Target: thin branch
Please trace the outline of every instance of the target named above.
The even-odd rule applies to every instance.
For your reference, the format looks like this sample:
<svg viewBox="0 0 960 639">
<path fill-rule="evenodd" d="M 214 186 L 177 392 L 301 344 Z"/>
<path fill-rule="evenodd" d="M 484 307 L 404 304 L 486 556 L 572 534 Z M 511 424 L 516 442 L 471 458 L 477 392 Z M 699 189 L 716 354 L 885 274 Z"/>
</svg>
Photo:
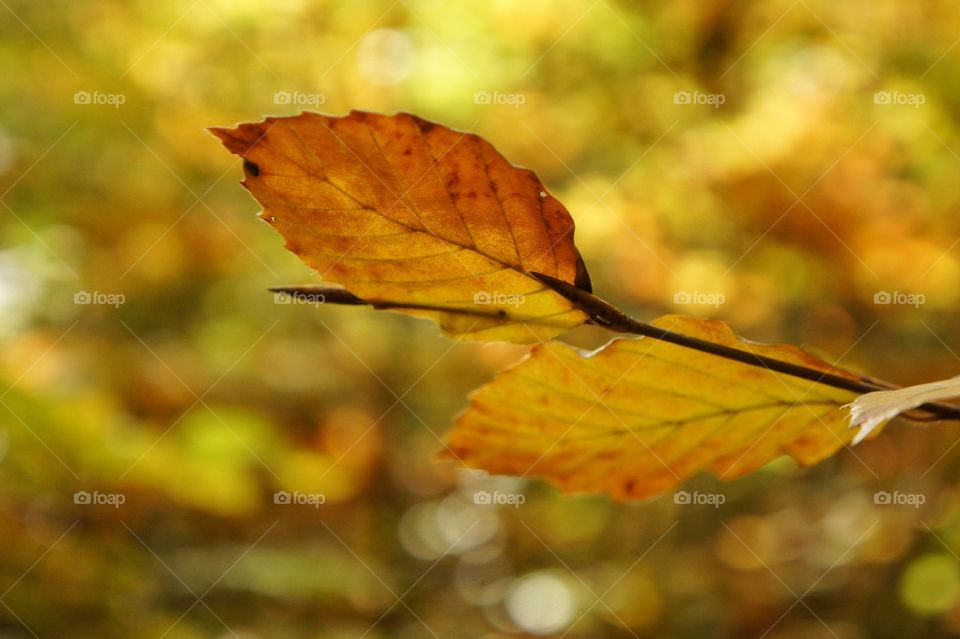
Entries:
<svg viewBox="0 0 960 639">
<path fill-rule="evenodd" d="M 895 389 L 899 387 L 887 382 L 860 377 L 855 379 L 791 363 L 674 332 L 637 320 L 611 304 L 567 282 L 539 273 L 531 273 L 535 277 L 585 312 L 592 323 L 612 331 L 640 335 L 667 342 L 687 348 L 818 383 L 862 394 L 877 391 Z M 926 403 L 917 408 L 941 419 L 960 420 L 960 406 L 943 403 Z"/>
<path fill-rule="evenodd" d="M 590 323 L 617 332 L 645 336 L 701 352 L 821 384 L 861 394 L 877 391 L 898 389 L 898 385 L 868 377 L 853 378 L 803 366 L 678 333 L 637 320 L 611 304 L 587 291 L 565 281 L 540 273 L 530 274 L 587 314 Z M 311 302 L 320 300 L 324 303 L 347 305 L 369 305 L 378 309 L 395 309 L 414 308 L 422 310 L 451 311 L 451 309 L 418 304 L 407 304 L 364 300 L 344 288 L 323 286 L 285 286 L 268 289 L 276 293 L 282 293 Z M 933 419 L 960 420 L 960 406 L 938 402 L 924 404 L 915 409 L 927 414 L 904 414 L 907 418 L 922 421 Z M 456 312 L 487 317 L 500 317 L 493 312 L 474 311 L 464 307 Z"/>
<path fill-rule="evenodd" d="M 312 302 L 316 301 L 341 305 L 367 305 L 371 304 L 343 288 L 322 286 L 283 286 L 268 289 L 269 291 L 287 295 L 296 300 Z"/>
</svg>

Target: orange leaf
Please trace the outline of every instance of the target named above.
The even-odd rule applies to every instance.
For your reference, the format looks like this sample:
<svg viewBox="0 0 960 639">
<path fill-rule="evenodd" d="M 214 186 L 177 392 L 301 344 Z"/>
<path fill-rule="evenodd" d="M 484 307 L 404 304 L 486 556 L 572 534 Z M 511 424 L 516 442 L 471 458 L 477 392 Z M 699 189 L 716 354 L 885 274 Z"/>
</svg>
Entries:
<svg viewBox="0 0 960 639">
<path fill-rule="evenodd" d="M 460 338 L 530 342 L 546 339 L 586 321 L 586 316 L 571 303 L 531 276 L 531 272 L 543 273 L 590 291 L 589 277 L 573 241 L 574 223 L 565 208 L 549 194 L 533 172 L 510 165 L 488 142 L 472 134 L 460 132 L 405 114 L 390 116 L 354 111 L 344 117 L 308 113 L 211 130 L 230 151 L 244 158 L 245 186 L 264 207 L 261 216 L 282 234 L 289 249 L 328 280 L 348 287 L 352 293 L 375 306 L 435 319 L 450 334 Z"/>
<path fill-rule="evenodd" d="M 543 476 L 567 491 L 606 492 L 622 499 L 647 497 L 671 490 L 698 471 L 709 470 L 724 480 L 739 477 L 786 453 L 803 465 L 815 464 L 849 443 L 852 436 L 844 406 L 857 397 L 856 393 L 649 338 L 615 340 L 594 353 L 583 353 L 557 341 L 538 346 L 521 362 L 472 394 L 469 406 L 448 437 L 449 449 L 441 455 L 494 473 Z M 668 315 L 653 322 L 654 326 L 853 380 L 858 376 L 839 370 L 793 346 L 758 344 L 742 341 L 723 322 Z"/>
</svg>

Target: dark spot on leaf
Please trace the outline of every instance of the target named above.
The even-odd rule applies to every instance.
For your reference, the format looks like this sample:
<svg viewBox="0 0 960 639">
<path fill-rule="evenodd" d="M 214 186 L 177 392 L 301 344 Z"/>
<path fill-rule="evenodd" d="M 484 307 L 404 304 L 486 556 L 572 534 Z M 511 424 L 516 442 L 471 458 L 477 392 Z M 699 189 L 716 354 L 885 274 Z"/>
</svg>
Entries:
<svg viewBox="0 0 960 639">
<path fill-rule="evenodd" d="M 433 123 L 423 119 L 415 116 L 411 116 L 415 124 L 417 125 L 421 132 L 426 133 L 430 132 L 436 125 Z"/>
<path fill-rule="evenodd" d="M 260 170 L 259 166 L 255 163 L 247 159 L 243 159 L 243 167 L 246 172 L 255 177 L 260 176 Z"/>
<path fill-rule="evenodd" d="M 574 285 L 589 293 L 593 292 L 591 279 L 582 256 L 577 252 L 576 269 Z"/>
<path fill-rule="evenodd" d="M 410 148 L 408 148 L 404 150 L 403 155 L 408 156 L 412 154 L 412 152 Z"/>
</svg>

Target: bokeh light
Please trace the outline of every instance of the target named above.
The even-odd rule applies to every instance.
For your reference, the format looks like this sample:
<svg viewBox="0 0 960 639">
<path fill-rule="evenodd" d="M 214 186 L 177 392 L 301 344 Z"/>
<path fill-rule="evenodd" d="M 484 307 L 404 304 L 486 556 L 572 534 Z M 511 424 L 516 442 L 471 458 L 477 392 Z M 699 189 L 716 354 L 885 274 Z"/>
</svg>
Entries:
<svg viewBox="0 0 960 639">
<path fill-rule="evenodd" d="M 524 575 L 518 580 L 507 594 L 506 606 L 512 620 L 524 631 L 539 635 L 550 635 L 563 629 L 573 620 L 577 610 L 577 604 L 574 592 L 562 578 L 546 573 Z"/>
</svg>

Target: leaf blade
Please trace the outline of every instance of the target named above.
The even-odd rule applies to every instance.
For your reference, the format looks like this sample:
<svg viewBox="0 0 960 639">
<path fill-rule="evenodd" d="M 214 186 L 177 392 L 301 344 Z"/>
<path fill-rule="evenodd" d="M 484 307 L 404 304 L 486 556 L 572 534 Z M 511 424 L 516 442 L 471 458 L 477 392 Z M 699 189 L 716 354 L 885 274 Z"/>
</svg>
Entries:
<svg viewBox="0 0 960 639">
<path fill-rule="evenodd" d="M 437 320 L 445 331 L 460 338 L 530 342 L 546 339 L 586 321 L 585 313 L 530 275 L 535 270 L 590 291 L 589 277 L 573 241 L 574 224 L 569 214 L 531 171 L 513 166 L 488 143 L 473 134 L 458 132 L 407 114 L 388 116 L 355 111 L 340 118 L 310 113 L 211 130 L 231 152 L 244 158 L 245 186 L 264 207 L 261 216 L 282 234 L 289 249 L 328 280 L 345 286 L 371 304 Z"/>
<path fill-rule="evenodd" d="M 786 453 L 803 465 L 816 463 L 848 444 L 851 436 L 843 406 L 856 397 L 856 393 L 647 338 L 614 340 L 600 350 L 585 355 L 561 343 L 536 346 L 526 359 L 471 395 L 469 406 L 448 436 L 449 452 L 443 455 L 497 473 L 543 476 L 566 491 L 609 493 L 619 499 L 645 498 L 672 489 L 697 472 L 709 471 L 726 480 L 739 477 Z M 755 344 L 739 340 L 723 322 L 668 315 L 653 324 L 673 331 L 857 380 L 857 376 L 832 366 L 792 346 Z"/>
</svg>

